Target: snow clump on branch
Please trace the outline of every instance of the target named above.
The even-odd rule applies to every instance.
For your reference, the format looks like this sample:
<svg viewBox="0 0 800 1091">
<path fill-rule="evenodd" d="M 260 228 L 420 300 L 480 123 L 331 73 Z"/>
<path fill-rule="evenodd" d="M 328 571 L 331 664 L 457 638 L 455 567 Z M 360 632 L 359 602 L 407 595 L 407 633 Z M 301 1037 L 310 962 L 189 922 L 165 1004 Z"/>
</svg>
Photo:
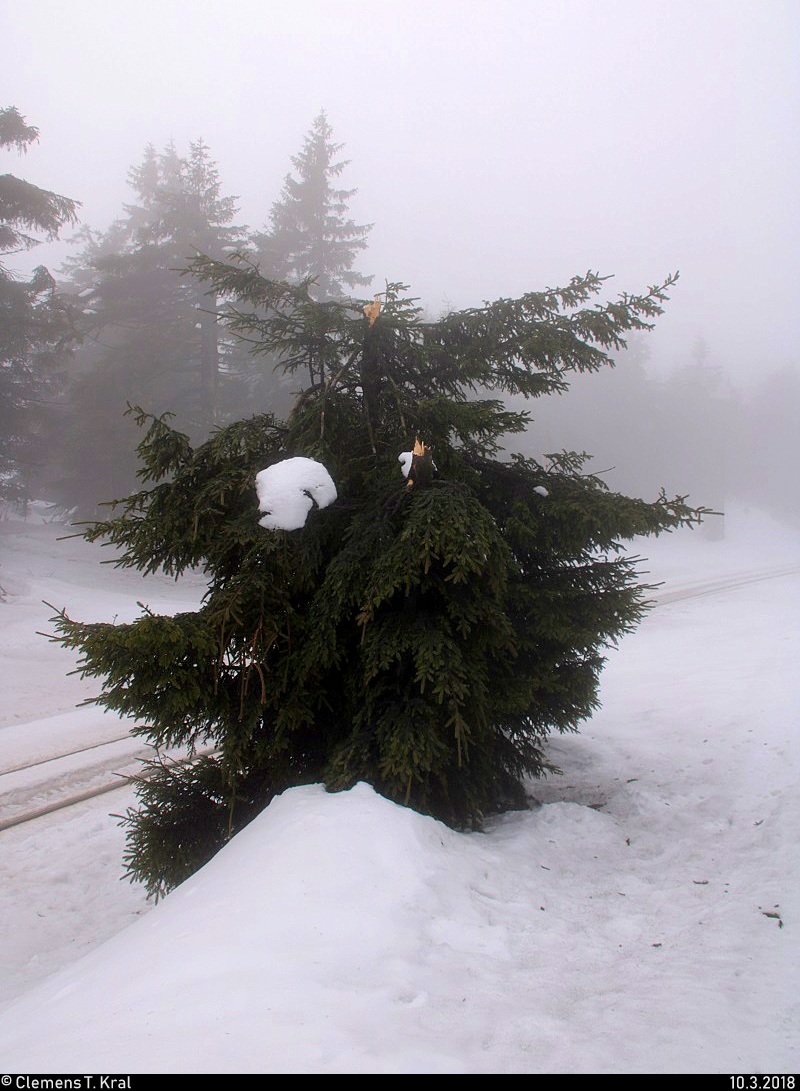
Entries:
<svg viewBox="0 0 800 1091">
<path fill-rule="evenodd" d="M 329 473 L 321 463 L 307 457 L 294 457 L 282 461 L 259 472 L 256 476 L 256 490 L 262 517 L 259 521 L 259 525 L 269 530 L 296 530 L 302 528 L 314 503 L 320 508 L 325 508 L 337 499 L 337 490 Z"/>
</svg>

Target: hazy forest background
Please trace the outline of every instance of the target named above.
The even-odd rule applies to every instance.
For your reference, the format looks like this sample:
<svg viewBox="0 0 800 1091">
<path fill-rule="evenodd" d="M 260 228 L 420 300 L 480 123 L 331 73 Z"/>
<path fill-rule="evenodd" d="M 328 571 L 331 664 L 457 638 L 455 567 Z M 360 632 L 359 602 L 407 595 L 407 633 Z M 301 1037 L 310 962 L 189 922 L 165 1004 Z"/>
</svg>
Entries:
<svg viewBox="0 0 800 1091">
<path fill-rule="evenodd" d="M 0 500 L 15 504 L 44 499 L 75 518 L 96 516 L 102 503 L 127 496 L 136 486 L 138 428 L 126 408 L 135 404 L 154 414 L 173 413 L 175 425 L 198 441 L 230 421 L 269 410 L 285 418 L 303 379 L 276 371 L 276 361 L 230 335 L 224 322 L 227 300 L 212 295 L 185 270 L 197 253 L 220 259 L 242 253 L 267 276 L 295 281 L 312 277 L 314 298 L 368 300 L 386 287 L 370 275 L 369 240 L 372 225 L 355 223 L 349 211 L 359 164 L 350 162 L 324 111 L 314 117 L 288 165 L 282 190 L 265 202 L 258 227 L 240 223 L 238 199 L 223 191 L 219 162 L 200 136 L 187 145 L 147 146 L 128 173 L 129 199 L 104 231 L 78 221 L 80 194 L 68 198 L 25 181 L 23 153 L 40 137 L 22 102 L 0 111 L 0 148 L 6 172 L 0 179 Z M 701 332 L 675 353 L 667 373 L 650 368 L 646 335 L 633 336 L 614 369 L 575 378 L 568 393 L 540 398 L 532 408 L 533 424 L 525 436 L 509 438 L 510 449 L 537 456 L 564 449 L 586 451 L 594 457 L 588 468 L 614 489 L 652 501 L 661 486 L 722 513 L 733 500 L 755 505 L 794 523 L 800 515 L 792 458 L 800 374 L 783 360 L 758 359 L 747 385 L 736 385 Z M 71 240 L 69 257 L 57 268 L 20 272 L 14 256 L 60 236 Z M 710 519 L 704 533 L 724 534 L 724 519 Z"/>
</svg>

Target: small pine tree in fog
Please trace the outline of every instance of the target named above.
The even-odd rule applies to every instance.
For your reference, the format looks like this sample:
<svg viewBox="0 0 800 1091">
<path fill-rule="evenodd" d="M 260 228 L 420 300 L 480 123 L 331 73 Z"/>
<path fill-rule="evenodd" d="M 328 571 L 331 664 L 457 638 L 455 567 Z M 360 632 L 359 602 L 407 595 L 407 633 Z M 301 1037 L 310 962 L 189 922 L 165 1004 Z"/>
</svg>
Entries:
<svg viewBox="0 0 800 1091">
<path fill-rule="evenodd" d="M 299 154 L 291 158 L 295 173 L 286 175 L 281 196 L 272 206 L 269 229 L 254 236 L 257 260 L 266 275 L 295 282 L 314 279 L 315 284 L 312 293 L 318 300 L 341 298 L 356 287 L 368 285 L 372 278 L 356 272 L 353 268 L 357 255 L 366 248 L 370 225 L 358 225 L 348 217 L 348 205 L 357 190 L 336 188 L 335 181 L 348 164 L 348 160 L 338 160 L 337 156 L 343 145 L 332 141 L 332 129 L 323 110 L 316 118 Z"/>
<path fill-rule="evenodd" d="M 283 789 L 315 781 L 339 791 L 364 780 L 389 799 L 437 817 L 455 828 L 479 827 L 487 814 L 525 804 L 525 781 L 550 769 L 544 749 L 548 733 L 574 731 L 595 707 L 604 650 L 639 621 L 647 604 L 634 562 L 620 551 L 623 541 L 698 521 L 701 512 L 663 494 L 652 504 L 610 492 L 600 479 L 582 472 L 583 456 L 561 451 L 542 460 L 500 457 L 500 438 L 529 426 L 527 414 L 505 409 L 502 394 L 538 395 L 566 388 L 568 373 L 601 369 L 629 331 L 644 329 L 659 314 L 672 278 L 646 292 L 592 305 L 603 279 L 590 272 L 569 284 L 425 321 L 399 285 L 387 287 L 382 308 L 315 301 L 308 287 L 265 280 L 249 266 L 200 260 L 194 269 L 220 296 L 242 301 L 232 324 L 309 381 L 286 422 L 265 414 L 230 425 L 197 447 L 165 419 L 139 414 L 147 429 L 140 447 L 142 489 L 124 501 L 114 518 L 89 526 L 85 536 L 121 547 L 120 565 L 176 575 L 200 567 L 208 575 L 208 592 L 200 609 L 170 617 L 146 612 L 132 624 L 87 624 L 57 615 L 57 639 L 80 652 L 82 673 L 103 679 L 98 703 L 136 720 L 134 731 L 160 748 L 176 744 L 214 750 L 183 766 L 156 758 L 139 785 L 140 804 L 128 814 L 128 872 L 158 896 L 194 872 Z M 265 530 L 258 522 L 254 476 L 264 468 L 298 454 L 321 461 L 336 483 L 338 498 L 331 506 L 311 512 L 302 530 Z M 420 437 L 417 479 L 407 485 L 397 460 Z"/>
</svg>

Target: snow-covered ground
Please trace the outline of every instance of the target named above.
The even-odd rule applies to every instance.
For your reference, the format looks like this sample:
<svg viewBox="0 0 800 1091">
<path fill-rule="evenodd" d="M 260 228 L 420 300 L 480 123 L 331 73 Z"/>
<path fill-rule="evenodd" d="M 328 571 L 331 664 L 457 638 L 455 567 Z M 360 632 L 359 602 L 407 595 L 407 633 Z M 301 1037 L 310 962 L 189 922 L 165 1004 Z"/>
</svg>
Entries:
<svg viewBox="0 0 800 1091">
<path fill-rule="evenodd" d="M 380 798 L 366 786 L 333 796 L 314 786 L 286 792 L 205 868 L 155 908 L 120 876 L 123 836 L 114 817 L 134 801 L 128 788 L 0 833 L 0 911 L 4 923 L 0 989 L 0 1066 L 7 1072 L 793 1072 L 800 1065 L 800 898 L 797 839 L 800 818 L 797 665 L 800 640 L 800 537 L 751 512 L 730 515 L 725 541 L 686 532 L 639 544 L 651 582 L 666 580 L 661 605 L 609 657 L 602 688 L 603 707 L 578 735 L 555 739 L 550 750 L 565 775 L 532 785 L 540 806 L 499 818 L 482 834 L 460 834 Z M 56 542 L 63 529 L 40 521 L 0 521 L 0 583 L 8 593 L 0 608 L 0 771 L 125 732 L 119 720 L 75 706 L 95 685 L 66 675 L 71 657 L 35 632 L 48 630 L 46 601 L 82 619 L 128 619 L 138 613 L 137 598 L 158 610 L 186 609 L 203 593 L 200 580 L 178 585 L 96 565 L 108 552 L 75 539 Z M 741 577 L 736 587 L 699 594 L 726 577 Z"/>
</svg>

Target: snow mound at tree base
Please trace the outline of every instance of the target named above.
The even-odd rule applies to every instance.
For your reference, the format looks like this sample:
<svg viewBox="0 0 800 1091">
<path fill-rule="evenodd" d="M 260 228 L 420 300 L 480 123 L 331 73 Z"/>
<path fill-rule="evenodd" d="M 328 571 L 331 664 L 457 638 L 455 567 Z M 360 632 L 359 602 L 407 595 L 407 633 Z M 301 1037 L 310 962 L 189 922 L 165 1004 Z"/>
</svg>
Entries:
<svg viewBox="0 0 800 1091">
<path fill-rule="evenodd" d="M 449 892 L 461 887 L 467 896 L 476 879 L 462 843 L 471 840 L 430 819 L 388 802 L 364 784 L 334 796 L 315 785 L 287 791 L 209 863 L 143 919 L 12 1004 L 0 1019 L 0 1052 L 9 1071 L 239 1072 L 314 1071 L 464 1071 L 461 1061 L 422 1044 L 429 996 L 418 989 L 418 966 L 447 934 L 457 946 L 482 925 L 468 904 L 448 906 Z"/>
</svg>

